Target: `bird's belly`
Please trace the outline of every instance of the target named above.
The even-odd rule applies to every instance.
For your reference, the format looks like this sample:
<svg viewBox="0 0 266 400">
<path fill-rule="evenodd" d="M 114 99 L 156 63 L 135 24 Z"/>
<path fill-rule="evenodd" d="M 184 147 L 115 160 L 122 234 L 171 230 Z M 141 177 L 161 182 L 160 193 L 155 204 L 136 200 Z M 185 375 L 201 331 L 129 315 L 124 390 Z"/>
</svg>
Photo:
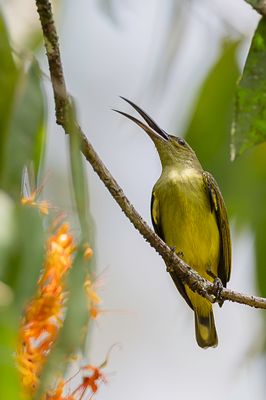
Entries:
<svg viewBox="0 0 266 400">
<path fill-rule="evenodd" d="M 219 261 L 220 241 L 220 237 L 215 215 L 211 212 L 209 203 L 205 193 L 201 196 L 180 196 L 180 194 L 175 197 L 173 192 L 169 198 L 165 198 L 160 208 L 161 220 L 165 240 L 168 245 L 175 248 L 177 253 L 180 253 L 185 261 L 207 279 L 212 280 L 212 275 L 217 276 L 218 265 Z"/>
</svg>

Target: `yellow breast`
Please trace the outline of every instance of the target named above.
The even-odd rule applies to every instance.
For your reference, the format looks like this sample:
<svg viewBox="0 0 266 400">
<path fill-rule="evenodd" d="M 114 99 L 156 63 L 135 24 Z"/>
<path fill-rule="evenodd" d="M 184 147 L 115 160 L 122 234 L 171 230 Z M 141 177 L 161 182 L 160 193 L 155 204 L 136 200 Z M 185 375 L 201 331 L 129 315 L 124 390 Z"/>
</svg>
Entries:
<svg viewBox="0 0 266 400">
<path fill-rule="evenodd" d="M 219 262 L 220 241 L 220 237 L 215 215 L 211 211 L 208 195 L 206 191 L 201 173 L 194 169 L 190 168 L 180 172 L 173 170 L 169 171 L 161 177 L 154 187 L 153 217 L 159 221 L 163 233 L 164 239 L 169 246 L 176 248 L 176 252 L 183 253 L 183 259 L 203 276 L 210 280 L 209 271 L 216 276 Z"/>
</svg>

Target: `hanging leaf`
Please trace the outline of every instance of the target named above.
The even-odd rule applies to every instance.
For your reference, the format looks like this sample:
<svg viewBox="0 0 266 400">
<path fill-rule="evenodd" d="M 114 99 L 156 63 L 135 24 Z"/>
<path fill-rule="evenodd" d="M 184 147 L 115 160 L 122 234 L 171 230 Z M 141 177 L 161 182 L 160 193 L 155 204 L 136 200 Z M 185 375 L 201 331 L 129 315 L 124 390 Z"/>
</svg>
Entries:
<svg viewBox="0 0 266 400">
<path fill-rule="evenodd" d="M 0 270 L 0 399 L 20 399 L 19 395 L 20 389 L 17 370 L 14 361 L 14 355 L 16 340 L 18 321 L 20 315 L 14 308 L 14 290 L 3 281 L 3 276 L 12 252 L 12 248 L 14 247 L 14 239 L 16 227 L 15 208 L 14 202 L 10 198 L 9 196 L 2 191 L 0 191 Z"/>
<path fill-rule="evenodd" d="M 16 344 L 17 334 L 16 336 L 17 329 L 17 325 L 14 319 L 11 311 L 6 309 L 1 308 L 0 311 L 0 379 L 0 398 L 7 400 L 17 399 L 21 399 L 21 389 L 19 380 L 18 371 L 14 361 L 14 351 Z"/>
<path fill-rule="evenodd" d="M 67 303 L 67 312 L 62 331 L 60 334 L 59 345 L 61 341 L 61 345 L 65 348 L 65 353 L 69 355 L 75 353 L 80 347 L 85 338 L 84 333 L 85 333 L 89 317 L 88 302 L 85 291 L 84 286 L 88 264 L 84 257 L 84 249 L 81 245 L 75 257 L 68 279 L 70 289 L 69 296 Z"/>
<path fill-rule="evenodd" d="M 210 170 L 217 177 L 224 177 L 225 171 L 225 164 L 227 169 L 231 167 L 229 161 L 229 136 L 233 107 L 233 99 L 236 83 L 239 73 L 236 58 L 236 53 L 240 42 L 231 42 L 225 41 L 221 47 L 221 52 L 217 61 L 210 71 L 200 91 L 192 116 L 185 134 L 186 138 L 195 150 L 205 169 Z"/>
<path fill-rule="evenodd" d="M 262 18 L 254 35 L 244 69 L 243 74 L 237 88 L 235 104 L 235 115 L 232 130 L 232 145 L 231 158 L 233 159 L 240 154 L 249 148 L 266 140 L 266 55 L 266 18 Z"/>
<path fill-rule="evenodd" d="M 78 129 L 76 122 L 75 109 L 74 103 L 72 99 L 72 103 L 69 107 L 69 124 L 68 129 L 70 133 L 69 136 L 69 141 L 70 145 L 69 149 L 70 153 L 71 169 L 72 180 L 74 192 L 75 202 L 77 209 L 80 225 L 82 233 L 82 240 L 86 242 L 90 242 L 90 232 L 89 209 L 88 194 L 88 190 L 83 157 L 80 150 L 80 141 Z"/>
<path fill-rule="evenodd" d="M 14 245 L 16 228 L 15 209 L 15 205 L 11 198 L 7 195 L 4 191 L 0 190 L 0 222 L 1 220 L 0 229 L 0 280 L 3 280 L 3 275 Z M 0 304 L 1 306 L 1 299 Z"/>
<path fill-rule="evenodd" d="M 26 206 L 22 206 L 18 205 L 15 211 L 15 218 L 16 224 L 15 229 L 14 240 L 11 253 L 3 275 L 3 281 L 13 290 L 14 296 L 14 302 L 20 313 L 27 299 L 28 300 L 33 294 L 35 290 L 43 262 L 44 242 L 44 238 L 42 220 L 39 210 L 35 208 Z"/>
<path fill-rule="evenodd" d="M 2 169 L 3 165 L 5 145 L 13 106 L 19 72 L 14 62 L 10 45 L 7 31 L 5 23 L 2 15 L 0 12 L 0 94 L 0 133 L 0 182 L 1 184 Z"/>
<path fill-rule="evenodd" d="M 33 160 L 35 169 L 35 175 L 37 176 L 38 170 L 40 163 L 43 149 L 45 136 L 44 121 L 44 99 L 40 79 L 40 70 L 37 62 L 35 60 L 26 74 L 24 72 L 21 79 L 20 89 L 16 99 L 13 112 L 3 157 L 4 161 L 2 184 L 6 191 L 17 199 L 20 195 L 22 174 L 23 168 L 29 161 Z"/>
</svg>

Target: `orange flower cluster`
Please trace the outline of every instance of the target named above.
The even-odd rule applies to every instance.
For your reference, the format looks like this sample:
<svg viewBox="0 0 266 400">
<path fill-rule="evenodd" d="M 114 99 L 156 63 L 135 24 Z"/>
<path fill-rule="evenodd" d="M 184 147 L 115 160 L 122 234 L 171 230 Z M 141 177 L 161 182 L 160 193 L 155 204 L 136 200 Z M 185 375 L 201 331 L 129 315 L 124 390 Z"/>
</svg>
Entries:
<svg viewBox="0 0 266 400">
<path fill-rule="evenodd" d="M 27 306 L 25 312 L 19 331 L 19 339 L 16 357 L 19 370 L 21 374 L 23 387 L 26 395 L 30 396 L 35 392 L 38 385 L 39 376 L 51 347 L 55 341 L 62 322 L 65 296 L 64 276 L 71 267 L 72 263 L 72 255 L 75 249 L 72 235 L 70 234 L 68 224 L 64 223 L 57 229 L 56 233 L 47 240 L 46 247 L 46 254 L 43 272 L 38 283 L 38 290 L 35 296 Z"/>
<path fill-rule="evenodd" d="M 58 332 L 63 322 L 64 306 L 66 298 L 65 278 L 66 272 L 72 267 L 72 259 L 75 248 L 73 238 L 69 231 L 69 225 L 65 222 L 56 230 L 55 234 L 48 239 L 46 245 L 46 252 L 43 271 L 38 283 L 38 289 L 36 295 L 27 306 L 20 326 L 16 357 L 18 368 L 21 374 L 22 384 L 26 398 L 31 398 L 38 387 L 40 375 L 50 350 L 57 338 Z M 60 380 L 53 391 L 48 392 L 43 396 L 43 400 L 85 400 L 85 394 L 90 399 L 98 390 L 99 383 L 106 381 L 101 369 L 105 366 L 106 361 L 98 367 L 87 365 L 80 370 L 82 382 L 73 390 L 68 392 L 69 383 L 77 374 L 68 380 Z M 99 306 L 101 299 L 95 291 L 95 283 L 88 277 L 83 285 L 88 298 L 88 307 L 91 318 L 96 319 L 101 310 Z M 48 215 L 50 204 L 46 201 L 37 201 L 40 190 L 35 190 L 29 195 L 21 198 L 21 204 L 38 208 L 43 215 Z M 87 261 L 92 257 L 93 251 L 87 243 L 84 247 L 84 257 Z"/>
<path fill-rule="evenodd" d="M 66 388 L 69 382 L 72 378 L 67 381 L 61 380 L 57 386 L 56 390 L 52 393 L 47 393 L 45 399 L 46 400 L 79 400 L 83 399 L 85 400 L 84 395 L 87 393 L 89 397 L 85 397 L 91 399 L 93 395 L 97 392 L 99 385 L 102 382 L 106 383 L 107 382 L 105 377 L 101 370 L 104 365 L 103 363 L 100 367 L 96 367 L 91 365 L 84 366 L 81 371 L 88 371 L 87 375 L 82 376 L 82 381 L 71 393 L 64 395 L 63 391 L 66 392 Z M 73 378 L 76 376 L 75 374 Z"/>
</svg>

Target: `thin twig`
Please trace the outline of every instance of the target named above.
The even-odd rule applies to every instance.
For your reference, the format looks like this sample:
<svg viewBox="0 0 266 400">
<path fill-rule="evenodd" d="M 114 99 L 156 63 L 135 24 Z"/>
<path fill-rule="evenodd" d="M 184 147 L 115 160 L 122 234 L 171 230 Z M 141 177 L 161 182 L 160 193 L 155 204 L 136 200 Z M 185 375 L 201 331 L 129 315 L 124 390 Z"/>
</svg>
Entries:
<svg viewBox="0 0 266 400">
<path fill-rule="evenodd" d="M 235 292 L 225 288 L 219 289 L 219 295 L 217 299 L 218 290 L 216 286 L 202 277 L 174 253 L 174 251 L 166 245 L 164 241 L 157 235 L 153 231 L 138 213 L 129 201 L 118 184 L 100 159 L 85 135 L 76 121 L 74 129 L 78 131 L 81 142 L 81 150 L 87 160 L 91 165 L 124 213 L 144 238 L 161 256 L 164 260 L 166 264 L 168 272 L 175 272 L 184 284 L 185 283 L 194 291 L 213 302 L 227 300 L 254 307 L 266 309 L 266 299 Z M 66 88 L 60 56 L 59 45 L 50 2 L 49 0 L 36 0 L 37 9 L 39 14 L 42 27 L 53 89 L 55 102 L 56 119 L 58 124 L 62 126 L 66 134 L 70 134 L 68 120 L 68 108 L 71 107 Z"/>
</svg>

